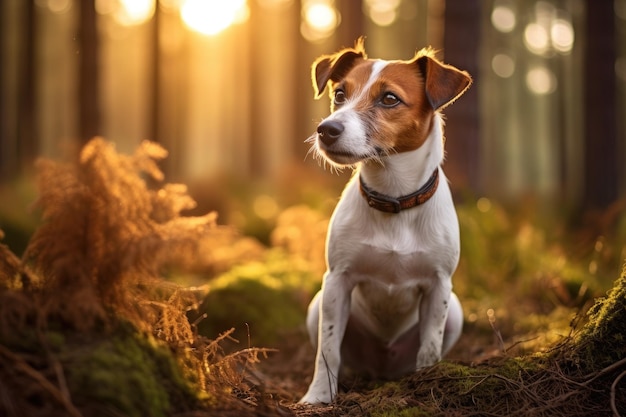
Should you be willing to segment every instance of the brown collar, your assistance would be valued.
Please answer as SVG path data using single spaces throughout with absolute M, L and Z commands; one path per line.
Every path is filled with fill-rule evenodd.
M 362 176 L 360 176 L 360 189 L 369 206 L 383 212 L 392 213 L 398 213 L 402 210 L 411 208 L 423 204 L 430 199 L 437 189 L 439 181 L 439 168 L 437 167 L 425 185 L 415 192 L 411 194 L 397 198 L 391 197 L 377 192 L 367 187 L 363 180 Z

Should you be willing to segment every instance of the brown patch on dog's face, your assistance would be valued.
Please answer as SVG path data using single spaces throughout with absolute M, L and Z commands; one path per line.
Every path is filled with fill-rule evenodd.
M 431 128 L 433 111 L 428 104 L 424 90 L 424 79 L 412 64 L 403 62 L 391 62 L 381 72 L 376 82 L 371 88 L 371 96 L 375 104 L 374 111 L 378 126 L 376 130 L 375 139 L 381 143 L 382 147 L 398 152 L 405 152 L 419 148 L 427 138 Z
M 372 73 L 372 69 L 374 61 L 370 60 L 362 60 L 359 64 L 355 65 L 342 79 L 337 82 L 331 84 L 330 96 L 331 100 L 331 111 L 334 112 L 349 102 L 353 102 L 357 99 L 355 110 L 362 111 L 362 106 L 367 105 L 367 97 L 361 95 L 367 87 L 368 81 L 371 77 Z M 338 102 L 337 92 L 342 92 L 344 96 L 345 102 Z
M 376 61 L 364 60 L 352 68 L 341 81 L 331 84 L 331 110 L 334 112 L 349 104 L 352 110 L 358 114 L 363 123 L 367 126 L 368 138 L 375 146 L 393 153 L 410 151 L 419 148 L 426 139 L 430 130 L 433 111 L 430 107 L 424 91 L 424 80 L 419 71 L 413 63 L 401 61 L 390 62 L 372 78 L 372 70 Z

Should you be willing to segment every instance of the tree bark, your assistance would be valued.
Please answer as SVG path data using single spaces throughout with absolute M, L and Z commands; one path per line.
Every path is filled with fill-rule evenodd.
M 35 58 L 36 50 L 36 29 L 35 6 L 34 1 L 26 1 L 24 5 L 22 18 L 23 26 L 21 30 L 23 39 L 23 43 L 19 61 L 19 95 L 17 99 L 18 108 L 17 145 L 17 152 L 18 174 L 24 167 L 28 167 L 38 152 L 38 143 L 36 109 L 36 84 L 37 78 Z
M 446 117 L 448 121 L 445 131 L 446 141 L 445 145 L 447 158 L 446 172 L 455 188 L 469 188 L 477 192 L 481 192 L 480 175 L 480 138 L 478 80 L 480 70 L 478 61 L 481 32 L 481 8 L 484 3 L 480 0 L 446 1 L 444 20 L 445 24 L 444 37 L 444 61 L 460 69 L 466 70 L 473 77 L 474 85 L 457 101 L 445 110 Z
M 99 83 L 99 46 L 97 28 L 97 18 L 94 0 L 88 0 L 77 3 L 80 9 L 78 34 L 79 50 L 79 84 L 78 88 L 79 132 L 79 138 L 82 144 L 86 143 L 93 137 L 100 134 L 100 106 Z
M 586 56 L 584 61 L 586 65 L 584 79 L 585 96 L 584 100 L 585 128 L 585 142 L 584 209 L 604 209 L 618 198 L 618 165 L 619 149 L 617 139 L 616 104 L 616 83 L 615 68 L 616 50 L 615 19 L 613 2 L 586 0 Z

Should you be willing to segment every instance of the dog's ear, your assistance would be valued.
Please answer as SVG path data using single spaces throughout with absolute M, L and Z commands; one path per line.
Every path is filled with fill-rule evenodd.
M 428 50 L 425 55 L 416 57 L 415 61 L 424 78 L 426 96 L 433 110 L 439 110 L 444 108 L 453 102 L 459 97 L 468 89 L 472 82 L 470 75 L 466 72 L 442 63 L 432 56 L 432 51 Z
M 318 58 L 312 65 L 312 81 L 316 99 L 320 97 L 329 81 L 339 81 L 345 76 L 354 65 L 358 59 L 365 59 L 366 55 L 363 46 L 363 37 L 356 42 L 355 48 L 347 48 L 341 51 L 331 55 L 325 55 Z

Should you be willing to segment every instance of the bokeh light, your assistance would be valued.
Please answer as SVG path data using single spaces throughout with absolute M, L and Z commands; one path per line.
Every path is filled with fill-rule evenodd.
M 548 49 L 549 43 L 549 34 L 547 30 L 542 25 L 533 22 L 528 24 L 525 29 L 524 34 L 524 42 L 527 48 L 532 52 L 536 54 L 541 54 L 545 53 Z
M 96 10 L 99 14 L 106 15 L 111 15 L 118 24 L 125 26 L 131 26 L 143 24 L 151 19 L 154 14 L 156 4 L 156 0 L 96 0 L 95 5 Z
M 491 16 L 491 21 L 493 26 L 499 31 L 505 33 L 512 32 L 516 25 L 516 17 L 514 11 L 509 5 L 501 4 L 494 7 Z
M 531 92 L 537 95 L 546 95 L 555 91 L 557 87 L 557 80 L 553 72 L 547 68 L 542 66 L 538 66 L 528 71 L 526 75 L 526 85 Z
M 397 20 L 398 14 L 397 10 L 402 0 L 365 0 L 364 6 L 365 12 L 376 25 L 383 27 L 391 25 Z
M 318 30 L 323 31 L 330 30 L 335 26 L 336 22 L 336 15 L 333 9 L 329 5 L 320 3 L 318 4 L 314 4 L 307 8 L 306 13 L 306 19 L 310 26 Z
M 492 203 L 491 202 L 488 198 L 482 197 L 477 200 L 476 205 L 478 210 L 482 213 L 486 213 L 490 211 L 492 207 Z
M 575 37 L 575 32 L 571 21 L 571 17 L 566 10 L 558 9 L 549 3 L 539 1 L 535 7 L 535 15 L 534 20 L 525 27 L 523 40 L 526 47 L 529 51 L 537 55 L 551 55 L 555 52 L 566 55 L 570 53 L 574 45 Z
M 231 0 L 227 1 L 219 0 L 185 0 L 181 6 L 181 17 L 186 26 L 199 33 L 206 35 L 214 35 L 223 31 L 232 25 L 237 23 L 241 23 L 247 20 L 249 16 L 249 10 L 246 0 Z
M 117 19 L 121 24 L 128 25 L 134 25 L 143 23 L 149 20 L 153 16 L 155 8 L 155 0 L 120 0 L 122 6 L 118 15 Z
M 515 60 L 507 54 L 501 53 L 495 55 L 492 59 L 492 69 L 497 76 L 504 78 L 509 78 L 514 74 L 515 70 Z
M 260 195 L 254 200 L 253 204 L 253 208 L 254 212 L 258 217 L 262 219 L 267 220 L 271 219 L 278 215 L 280 208 L 278 204 L 275 199 L 270 196 L 266 195 Z
M 560 52 L 565 53 L 569 53 L 574 45 L 574 32 L 573 28 L 571 24 L 568 20 L 562 19 L 557 19 L 552 22 L 551 31 L 551 36 L 552 44 L 553 48 Z
M 325 39 L 331 36 L 340 21 L 340 16 L 332 1 L 324 0 L 309 0 L 302 3 L 302 16 L 301 33 L 305 39 L 313 42 Z

